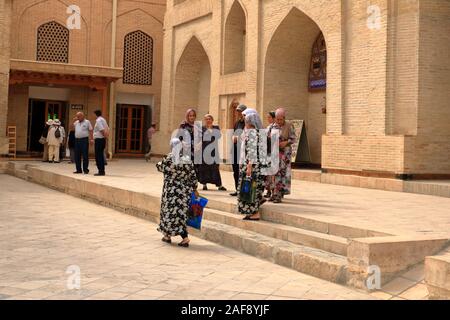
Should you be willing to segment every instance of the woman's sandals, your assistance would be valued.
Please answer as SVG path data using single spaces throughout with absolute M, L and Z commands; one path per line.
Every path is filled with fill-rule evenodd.
M 189 248 L 189 244 L 190 240 L 184 241 L 184 240 L 178 244 L 178 246 L 187 248 L 188 246 Z
M 164 242 L 170 244 L 172 243 L 171 238 L 165 237 L 163 237 L 162 240 Z

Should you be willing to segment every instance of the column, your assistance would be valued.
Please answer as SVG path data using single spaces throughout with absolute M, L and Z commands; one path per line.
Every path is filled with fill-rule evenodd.
M 8 106 L 9 76 L 10 68 L 10 44 L 11 4 L 11 0 L 0 0 L 0 156 L 8 153 L 8 141 L 6 135 L 7 126 Z

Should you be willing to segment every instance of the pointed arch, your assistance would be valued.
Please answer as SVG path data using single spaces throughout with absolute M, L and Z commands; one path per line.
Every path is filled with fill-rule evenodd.
M 245 70 L 247 46 L 247 25 L 245 12 L 242 6 L 238 0 L 235 0 L 230 10 L 225 23 L 224 42 L 223 72 L 225 74 L 241 72 Z
M 287 111 L 289 119 L 305 120 L 311 149 L 312 163 L 321 164 L 322 140 L 322 135 L 326 133 L 326 115 L 323 110 L 326 106 L 326 90 L 311 90 L 310 85 L 319 78 L 313 76 L 325 70 L 322 64 L 317 69 L 317 57 L 312 54 L 322 31 L 318 25 L 307 15 L 297 8 L 292 8 L 279 25 L 274 32 L 266 50 L 264 65 L 264 74 L 263 95 L 264 113 L 280 106 L 284 107 Z M 323 42 L 325 48 L 325 40 L 322 36 Z
M 198 115 L 202 115 L 209 112 L 211 77 L 211 64 L 205 49 L 196 36 L 193 36 L 186 45 L 177 64 L 175 73 L 173 123 L 175 126 L 182 121 L 186 110 L 192 107 L 197 110 Z

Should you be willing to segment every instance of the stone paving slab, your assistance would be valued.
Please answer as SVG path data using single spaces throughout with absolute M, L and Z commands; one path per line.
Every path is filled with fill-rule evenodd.
M 190 248 L 186 249 L 162 243 L 155 224 L 55 191 L 6 175 L 0 175 L 0 277 L 0 299 L 46 299 L 50 300 L 111 299 L 236 299 L 376 299 L 369 294 L 324 281 L 220 246 L 194 237 Z M 81 273 L 81 290 L 68 290 L 67 285 L 71 273 L 66 273 L 68 266 L 79 266 Z
M 304 217 L 329 223 L 333 223 L 397 235 L 424 235 L 450 237 L 450 198 L 375 190 L 308 182 L 293 180 L 293 193 L 282 205 L 266 204 L 267 209 L 274 205 L 279 210 Z M 109 163 L 106 177 L 96 177 L 89 175 L 74 176 L 77 178 L 123 189 L 135 191 L 153 195 L 160 195 L 162 187 L 162 175 L 156 171 L 155 164 L 139 160 L 124 160 L 120 159 Z M 30 164 L 46 170 L 73 177 L 74 167 L 66 163 L 62 164 L 49 164 L 36 162 L 21 162 L 21 164 Z M 236 203 L 236 199 L 229 196 L 227 192 L 211 191 L 201 191 L 208 198 L 232 204 Z M 222 179 L 227 189 L 232 190 L 234 185 L 231 172 L 222 171 Z M 93 162 L 90 169 L 94 171 Z M 214 185 L 209 188 L 215 189 Z

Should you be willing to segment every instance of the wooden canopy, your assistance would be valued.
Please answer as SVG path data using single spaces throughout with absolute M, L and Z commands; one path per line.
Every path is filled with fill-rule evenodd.
M 114 82 L 121 78 L 123 74 L 123 69 L 98 66 L 79 65 L 58 63 L 22 60 L 11 59 L 10 74 L 9 85 L 20 84 L 34 84 L 87 87 L 102 92 L 102 113 L 107 116 L 107 94 L 110 83 Z

